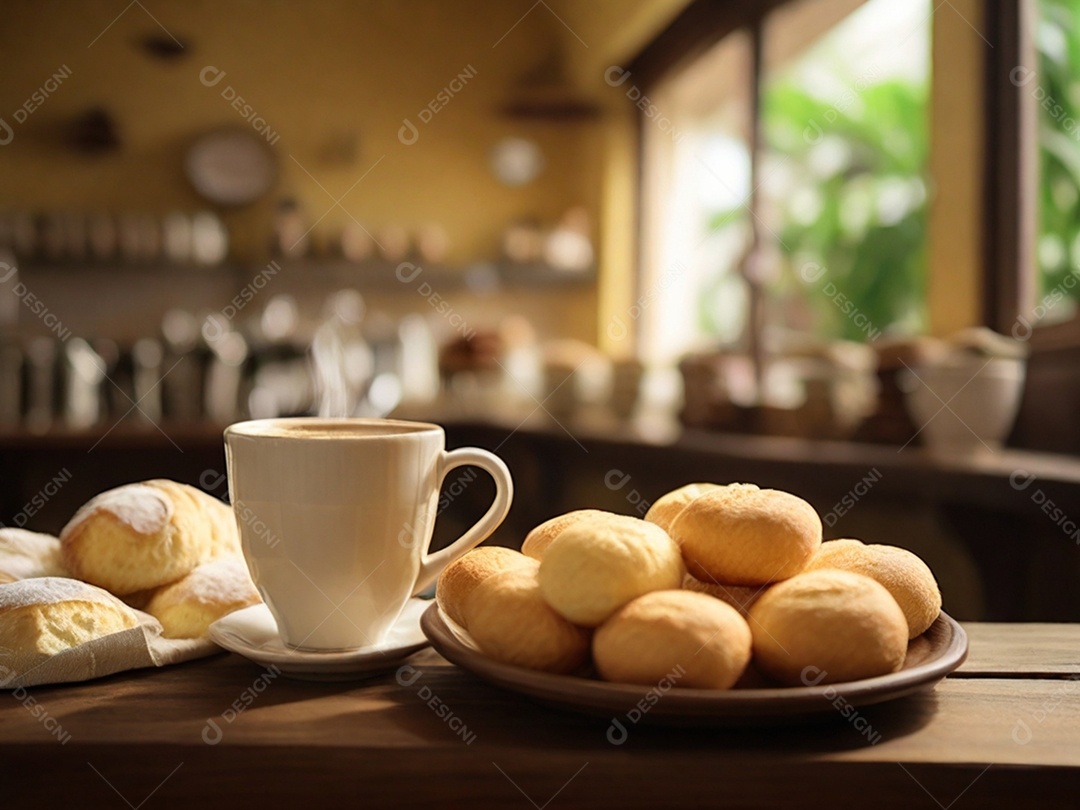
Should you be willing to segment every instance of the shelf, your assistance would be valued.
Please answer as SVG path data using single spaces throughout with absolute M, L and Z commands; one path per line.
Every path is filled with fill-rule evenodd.
M 355 285 L 359 288 L 382 291 L 414 291 L 426 282 L 434 291 L 455 290 L 469 290 L 477 292 L 493 292 L 501 288 L 523 288 L 572 287 L 593 284 L 596 279 L 595 269 L 578 273 L 562 272 L 541 264 L 521 264 L 505 262 L 478 262 L 462 265 L 429 264 L 413 259 L 396 262 L 372 260 L 356 263 L 338 259 L 328 260 L 279 260 L 284 275 L 300 275 L 315 279 L 327 279 Z
M 175 444 L 184 447 L 208 447 L 222 444 L 224 426 L 208 422 L 164 422 L 159 428 L 151 424 L 104 424 L 86 429 L 78 429 L 56 426 L 43 433 L 33 433 L 11 427 L 0 428 L 0 451 L 35 452 L 45 450 L 76 450 L 87 453 L 90 448 L 133 450 L 157 450 L 171 447 Z
M 846 469 L 858 471 L 879 470 L 883 477 L 922 479 L 930 493 L 935 483 L 948 479 L 986 479 L 1006 483 L 1016 474 L 1019 485 L 1031 474 L 1033 482 L 1068 489 L 1075 498 L 1080 487 L 1080 460 L 1070 456 L 1009 449 L 972 456 L 941 457 L 926 452 L 923 448 L 824 440 L 721 433 L 690 429 L 675 430 L 669 433 L 639 429 L 623 423 L 609 427 L 582 426 L 564 422 L 572 435 L 559 425 L 507 420 L 447 418 L 438 414 L 411 414 L 407 417 L 437 422 L 452 432 L 493 438 L 497 443 L 511 433 L 524 439 L 548 444 L 587 445 L 622 451 L 669 452 L 682 457 L 708 457 L 772 466 L 795 466 L 823 471 Z M 80 431 L 59 427 L 38 435 L 8 427 L 0 430 L 0 450 L 84 448 L 100 440 L 111 448 L 152 449 L 169 445 L 170 439 L 182 445 L 215 446 L 222 442 L 223 425 L 205 422 L 163 423 L 160 430 L 152 425 L 123 424 L 110 430 L 108 424 Z
M 425 282 L 435 290 L 470 290 L 478 292 L 493 292 L 503 288 L 522 289 L 579 287 L 596 283 L 596 268 L 581 272 L 561 272 L 543 264 L 524 264 L 505 262 L 478 262 L 462 265 L 429 265 L 420 261 L 392 262 L 374 259 L 351 263 L 340 258 L 292 260 L 278 257 L 261 263 L 225 264 L 214 266 L 178 265 L 165 262 L 107 264 L 90 262 L 84 264 L 64 263 L 19 263 L 19 272 L 24 279 L 46 276 L 164 277 L 169 276 L 189 279 L 242 278 L 259 273 L 276 263 L 282 278 L 299 278 L 353 285 L 363 290 L 386 291 L 412 291 Z
M 68 277 L 75 276 L 102 276 L 121 277 L 136 276 L 145 277 L 171 276 L 189 278 L 235 277 L 241 274 L 244 266 L 231 263 L 224 263 L 216 265 L 176 264 L 163 261 L 151 262 L 126 262 L 106 263 L 89 261 L 84 263 L 70 263 L 18 262 L 16 266 L 21 277 L 25 279 L 46 276 Z

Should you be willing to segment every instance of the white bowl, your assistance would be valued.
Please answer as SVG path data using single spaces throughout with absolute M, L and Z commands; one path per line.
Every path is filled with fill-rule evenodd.
M 900 383 L 904 390 L 907 410 L 924 440 L 925 446 L 932 452 L 944 454 L 969 453 L 999 448 L 1011 430 L 1018 411 L 1024 386 L 1026 361 L 1022 359 L 974 356 L 952 358 L 939 364 L 919 367 L 901 374 Z

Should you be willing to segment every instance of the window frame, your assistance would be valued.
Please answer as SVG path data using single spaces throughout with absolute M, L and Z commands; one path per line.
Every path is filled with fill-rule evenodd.
M 1037 12 L 1034 0 L 985 0 L 985 18 L 988 30 L 985 70 L 985 160 L 984 181 L 987 194 L 983 228 L 983 323 L 997 331 L 1026 339 L 1029 350 L 1024 396 L 1009 445 L 1058 453 L 1080 453 L 1080 423 L 1073 417 L 1071 404 L 1080 399 L 1080 317 L 1047 325 L 1033 324 L 1029 334 L 1019 319 L 1032 311 L 1035 304 L 1036 252 L 1038 229 L 1038 104 L 1033 94 L 1009 76 L 1016 67 L 1037 65 L 1034 34 Z
M 651 95 L 662 80 L 700 57 L 726 37 L 740 30 L 746 31 L 751 47 L 750 93 L 751 123 L 748 141 L 750 148 L 752 190 L 743 205 L 750 211 L 751 243 L 743 263 L 737 270 L 743 277 L 748 287 L 746 352 L 751 358 L 755 376 L 760 387 L 767 359 L 764 345 L 765 291 L 753 272 L 754 255 L 761 252 L 761 229 L 759 216 L 760 161 L 764 145 L 762 139 L 761 110 L 766 24 L 771 15 L 786 5 L 793 5 L 797 0 L 692 0 L 680 14 L 629 63 L 629 71 L 645 95 Z M 649 121 L 643 109 L 637 111 L 635 184 L 637 197 L 634 207 L 635 231 L 638 235 L 634 246 L 636 262 L 633 285 L 635 298 L 640 298 L 646 273 L 642 236 L 647 216 L 647 205 L 645 199 L 645 141 L 643 133 Z M 635 327 L 634 341 L 640 346 L 640 322 Z
M 794 0 L 694 0 L 630 63 L 629 69 L 645 95 L 653 93 L 658 83 L 671 73 L 692 62 L 732 33 L 745 28 L 750 39 L 752 53 L 751 94 L 753 117 L 750 136 L 752 173 L 756 175 L 760 153 L 760 92 L 764 20 L 776 9 Z M 645 160 L 645 145 L 642 133 L 647 121 L 644 111 L 639 110 L 637 115 L 636 176 L 637 199 L 635 205 L 636 231 L 640 236 L 646 216 L 644 164 Z M 764 363 L 763 349 L 758 338 L 761 330 L 751 327 L 747 330 L 751 344 L 747 347 L 758 378 L 763 373 Z M 640 296 L 645 270 L 639 235 L 635 251 L 635 297 Z M 762 296 L 758 285 L 750 283 L 750 318 L 760 317 Z M 752 192 L 745 205 L 753 211 L 756 195 Z M 757 250 L 757 227 L 754 226 L 754 249 Z
M 1004 334 L 1013 334 L 1019 318 L 1031 312 L 1035 304 L 1035 282 L 1037 275 L 1036 247 L 1038 236 L 1038 195 L 1039 169 L 1038 103 L 1034 95 L 1011 76 L 1016 67 L 1037 65 L 1038 57 L 1035 45 L 1036 6 L 1034 0 L 986 0 L 987 44 L 986 53 L 985 180 L 983 310 L 984 324 Z M 1029 343 L 1033 354 L 1080 348 L 1080 314 L 1069 320 L 1046 325 L 1033 324 Z
M 1035 191 L 1038 171 L 1038 123 L 1037 108 L 1031 95 L 1010 78 L 1017 66 L 1034 64 L 1036 57 L 1031 28 L 1034 11 L 1032 0 L 986 0 L 985 13 L 988 43 L 985 49 L 985 179 L 986 201 L 983 220 L 983 321 L 987 326 L 1005 334 L 1012 332 L 1022 312 L 1030 311 L 1033 300 L 1031 293 L 1036 272 L 1035 245 L 1038 223 Z

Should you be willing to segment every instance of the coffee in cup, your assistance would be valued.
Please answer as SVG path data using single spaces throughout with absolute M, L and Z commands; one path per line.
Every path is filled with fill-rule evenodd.
M 473 447 L 445 451 L 445 432 L 436 424 L 380 419 L 281 418 L 241 422 L 226 428 L 225 439 L 230 493 L 248 566 L 260 593 L 276 621 L 284 644 L 301 650 L 324 651 L 355 649 L 377 644 L 393 624 L 409 598 L 428 587 L 444 567 L 487 538 L 505 518 L 512 500 L 513 482 L 505 464 L 493 453 Z M 497 487 L 494 502 L 478 522 L 449 547 L 433 553 L 429 551 L 442 481 L 451 470 L 468 464 L 491 474 Z

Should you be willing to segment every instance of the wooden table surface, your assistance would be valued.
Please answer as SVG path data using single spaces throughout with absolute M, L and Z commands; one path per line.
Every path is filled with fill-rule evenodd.
M 745 730 L 629 725 L 626 740 L 616 746 L 607 739 L 610 721 L 551 709 L 487 685 L 426 649 L 412 659 L 408 687 L 390 673 L 365 682 L 322 684 L 287 680 L 230 653 L 159 670 L 123 673 L 86 684 L 38 688 L 0 695 L 0 794 L 11 808 L 61 807 L 143 808 L 190 807 L 486 807 L 541 809 L 616 807 L 883 807 L 970 810 L 982 807 L 1076 807 L 1080 801 L 1080 625 L 969 624 L 970 656 L 964 667 L 932 690 L 860 711 L 875 733 L 868 736 L 839 716 L 795 727 Z

